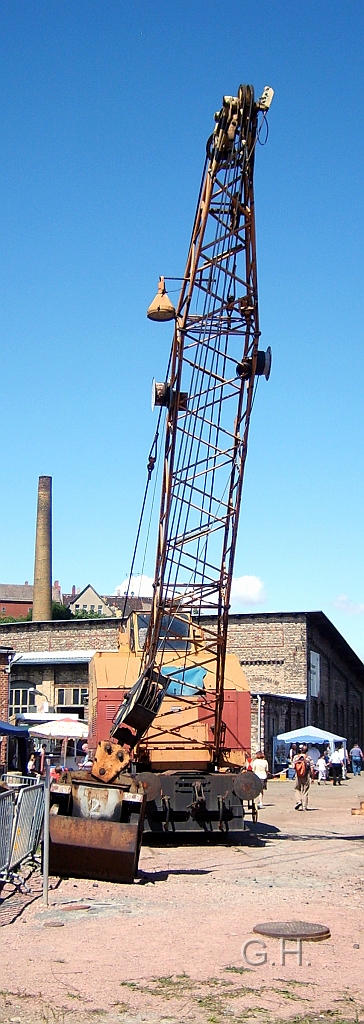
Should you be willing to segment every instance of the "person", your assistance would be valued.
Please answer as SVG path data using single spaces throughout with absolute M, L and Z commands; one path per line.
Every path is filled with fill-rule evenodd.
M 308 748 L 308 755 L 312 760 L 315 766 L 316 766 L 318 760 L 320 756 L 320 752 L 317 746 L 315 745 L 310 744 Z
M 336 784 L 341 785 L 342 771 L 343 762 L 341 754 L 339 748 L 335 748 L 330 757 L 330 765 L 332 769 L 333 779 L 333 785 L 336 786 Z
M 324 756 L 320 754 L 320 756 L 316 763 L 316 771 L 318 771 L 318 786 L 322 781 L 326 786 L 326 761 Z
M 263 792 L 267 787 L 268 763 L 263 752 L 258 750 L 252 764 L 252 770 L 262 782 L 262 788 L 258 798 L 257 805 L 258 808 L 263 807 Z
M 45 765 L 46 749 L 46 745 L 44 742 L 41 747 L 40 761 L 40 765 L 39 769 L 40 773 L 41 776 L 45 775 Z
M 312 760 L 308 755 L 307 744 L 301 744 L 299 753 L 293 758 L 293 765 L 296 774 L 295 789 L 296 794 L 295 810 L 301 809 L 307 812 L 308 808 L 308 797 L 311 780 L 314 774 L 314 764 Z
M 292 743 L 289 753 L 289 761 L 293 763 L 293 759 L 297 752 L 297 745 L 294 743 Z
M 83 761 L 78 763 L 78 769 L 87 769 L 91 767 L 93 762 L 89 750 L 88 744 L 86 743 L 81 747 L 85 755 Z
M 354 745 L 350 751 L 350 755 L 352 766 L 353 771 L 353 775 L 356 776 L 361 774 L 362 761 L 364 757 L 363 753 L 357 741 Z
M 34 753 L 32 753 L 28 761 L 27 766 L 27 771 L 28 775 L 35 776 L 36 774 L 36 764 L 35 757 Z
M 341 743 L 339 747 L 338 748 L 338 752 L 342 760 L 342 779 L 346 781 L 347 775 L 347 755 L 343 744 Z

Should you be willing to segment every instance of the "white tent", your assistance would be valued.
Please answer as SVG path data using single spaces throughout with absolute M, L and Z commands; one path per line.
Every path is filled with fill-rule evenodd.
M 277 735 L 276 739 L 281 742 L 289 743 L 293 742 L 300 743 L 319 743 L 317 744 L 329 743 L 332 748 L 336 742 L 341 742 L 346 743 L 346 738 L 342 736 L 337 735 L 326 730 L 319 729 L 313 726 L 306 726 L 301 728 Z

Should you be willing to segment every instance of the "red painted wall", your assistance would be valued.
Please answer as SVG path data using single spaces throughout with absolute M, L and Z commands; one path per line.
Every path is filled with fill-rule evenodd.
M 250 692 L 225 691 L 223 721 L 225 728 L 223 736 L 223 745 L 224 749 L 241 748 L 250 752 L 251 721 Z M 102 739 L 108 739 L 113 720 L 123 698 L 124 691 L 112 689 L 98 689 L 97 712 L 92 727 L 93 734 L 89 745 L 93 747 Z M 213 712 L 207 712 L 201 704 L 198 709 L 198 716 L 200 720 L 209 720 L 213 724 Z

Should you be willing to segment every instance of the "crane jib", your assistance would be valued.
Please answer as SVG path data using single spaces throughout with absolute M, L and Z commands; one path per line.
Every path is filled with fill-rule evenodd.
M 184 647 L 178 647 L 180 663 L 188 667 L 208 663 L 209 691 L 214 723 L 211 727 L 211 763 L 218 765 L 222 743 L 222 720 L 228 617 L 249 428 L 256 383 L 259 375 L 270 376 L 271 352 L 259 350 L 260 330 L 259 320 L 253 176 L 256 145 L 274 93 L 267 87 L 257 102 L 251 85 L 241 85 L 236 96 L 224 96 L 221 109 L 215 116 L 215 128 L 207 143 L 207 154 L 180 295 L 175 309 L 166 294 L 164 277 L 160 279 L 158 294 L 148 310 L 149 319 L 174 320 L 174 330 L 166 382 L 153 385 L 153 403 L 165 408 L 165 440 L 158 536 L 152 604 L 147 625 L 139 679 L 122 703 L 111 731 L 120 739 L 122 726 L 130 729 L 129 746 L 138 744 L 158 713 L 167 689 L 163 668 L 169 662 L 176 635 L 181 639 L 181 622 L 185 623 Z M 210 617 L 206 633 L 200 626 L 208 611 Z M 191 710 L 202 697 L 190 696 Z

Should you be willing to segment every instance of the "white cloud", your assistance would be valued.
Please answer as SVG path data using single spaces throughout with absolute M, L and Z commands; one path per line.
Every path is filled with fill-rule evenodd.
M 231 604 L 236 611 L 238 606 L 256 605 L 262 603 L 265 599 L 266 595 L 263 581 L 259 577 L 252 575 L 247 575 L 239 577 L 233 578 L 231 592 Z
M 129 596 L 140 597 L 144 598 L 153 596 L 153 579 L 144 575 L 131 576 L 130 585 L 129 584 L 129 578 L 125 579 L 121 584 L 116 587 L 114 595 L 123 597 L 128 592 Z
M 364 614 L 364 604 L 356 603 L 350 600 L 346 595 L 342 594 L 336 598 L 334 603 L 335 607 L 347 614 L 351 615 Z
M 233 578 L 231 592 L 231 603 L 233 611 L 238 611 L 241 606 L 248 606 L 261 604 L 266 598 L 265 590 L 263 581 L 259 577 L 252 575 L 247 575 Z M 131 578 L 129 590 L 129 595 L 137 597 L 153 597 L 153 578 L 143 575 L 136 575 Z M 116 587 L 115 592 L 116 596 L 124 596 L 128 590 L 129 580 L 127 577 L 121 584 Z

